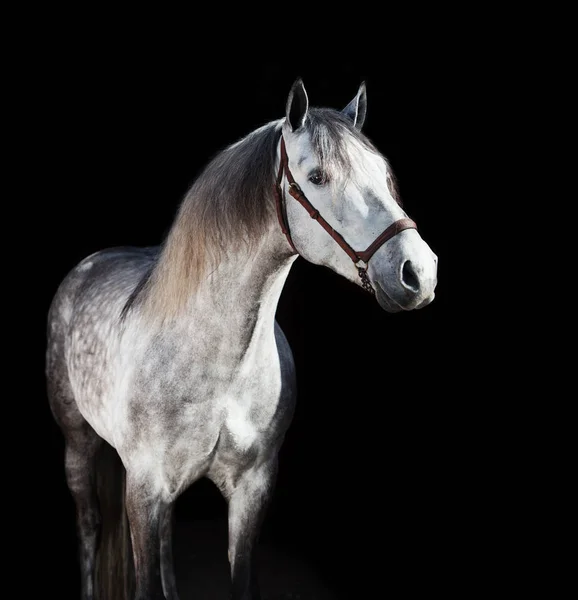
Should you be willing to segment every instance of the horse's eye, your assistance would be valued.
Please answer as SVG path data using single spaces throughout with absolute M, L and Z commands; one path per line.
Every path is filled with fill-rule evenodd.
M 316 168 L 309 176 L 309 181 L 315 185 L 319 186 L 327 183 L 328 178 L 326 174 Z

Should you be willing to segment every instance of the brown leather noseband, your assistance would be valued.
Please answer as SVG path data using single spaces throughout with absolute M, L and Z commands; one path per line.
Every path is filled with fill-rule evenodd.
M 289 168 L 287 154 L 284 140 L 281 135 L 281 156 L 279 169 L 274 189 L 277 213 L 281 228 L 293 250 L 299 254 L 292 240 L 288 223 L 282 200 L 282 189 L 281 185 L 284 173 L 289 183 L 289 193 L 294 198 L 305 208 L 312 219 L 316 220 L 319 224 L 338 244 L 348 255 L 354 263 L 357 269 L 364 289 L 373 294 L 375 293 L 367 274 L 367 264 L 376 251 L 387 241 L 406 229 L 417 229 L 416 223 L 408 218 L 399 219 L 393 223 L 380 234 L 370 245 L 366 250 L 359 252 L 353 249 L 341 235 L 341 234 L 334 230 L 307 198 L 295 180 Z M 359 265 L 361 261 L 365 266 Z

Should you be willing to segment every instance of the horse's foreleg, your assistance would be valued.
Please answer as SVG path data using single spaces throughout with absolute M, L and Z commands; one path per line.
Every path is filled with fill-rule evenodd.
M 160 524 L 160 545 L 161 575 L 163 588 L 166 600 L 178 600 L 178 597 L 173 567 L 172 538 L 173 516 L 173 503 L 165 507 Z
M 258 600 L 260 596 L 256 574 L 255 553 L 258 536 L 268 503 L 273 492 L 277 469 L 277 458 L 256 468 L 248 470 L 241 476 L 236 485 L 229 495 L 229 556 L 232 578 L 233 600 Z
M 129 521 L 135 566 L 136 584 L 135 600 L 164 600 L 161 578 L 160 557 L 160 526 L 166 506 L 162 501 L 160 496 L 148 481 L 136 480 L 127 472 L 126 508 Z

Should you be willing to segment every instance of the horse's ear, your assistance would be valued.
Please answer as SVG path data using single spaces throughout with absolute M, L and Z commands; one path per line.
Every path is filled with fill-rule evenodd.
M 356 129 L 361 130 L 365 119 L 367 107 L 367 98 L 365 81 L 360 86 L 360 87 L 358 92 L 354 99 L 342 110 L 342 113 L 351 119 Z
M 307 116 L 308 106 L 308 98 L 302 81 L 299 77 L 293 84 L 288 97 L 286 105 L 286 121 L 292 131 L 299 129 L 304 123 Z

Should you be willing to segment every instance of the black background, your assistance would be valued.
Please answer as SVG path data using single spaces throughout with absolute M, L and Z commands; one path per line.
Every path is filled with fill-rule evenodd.
M 256 51 L 174 39 L 170 31 L 149 36 L 127 29 L 90 31 L 79 28 L 51 40 L 35 57 L 34 90 L 41 98 L 29 120 L 34 141 L 29 167 L 32 178 L 22 205 L 40 210 L 34 219 L 35 277 L 27 352 L 34 369 L 29 375 L 31 403 L 25 409 L 33 423 L 33 446 L 26 446 L 32 473 L 15 465 L 27 490 L 18 501 L 35 542 L 38 579 L 46 592 L 72 590 L 78 585 L 73 506 L 64 481 L 62 438 L 50 415 L 44 389 L 45 318 L 51 298 L 68 270 L 89 253 L 115 245 L 155 245 L 166 235 L 182 195 L 213 154 L 268 121 L 282 117 L 288 92 L 297 75 L 303 78 L 311 105 L 341 108 L 353 98 L 362 80 L 367 83 L 368 111 L 364 131 L 390 161 L 397 176 L 405 208 L 439 258 L 439 282 L 435 301 L 422 311 L 392 315 L 385 313 L 367 294 L 330 271 L 297 259 L 283 291 L 277 315 L 295 354 L 299 388 L 298 408 L 280 456 L 280 476 L 262 538 L 310 566 L 322 581 L 345 598 L 370 598 L 382 595 L 368 591 L 400 588 L 411 594 L 433 589 L 461 594 L 464 586 L 481 585 L 484 569 L 498 569 L 479 541 L 488 522 L 495 489 L 485 490 L 477 482 L 486 477 L 479 455 L 491 453 L 491 442 L 479 435 L 489 407 L 463 391 L 474 351 L 470 343 L 478 317 L 469 303 L 468 247 L 460 237 L 468 213 L 467 153 L 462 140 L 475 128 L 469 108 L 482 94 L 471 83 L 472 58 L 464 58 L 446 38 L 412 36 L 377 50 L 344 48 L 314 57 L 282 59 L 264 42 Z M 179 521 L 224 519 L 225 505 L 212 485 L 201 482 L 178 500 Z M 25 533 L 18 539 L 25 549 L 30 540 Z

